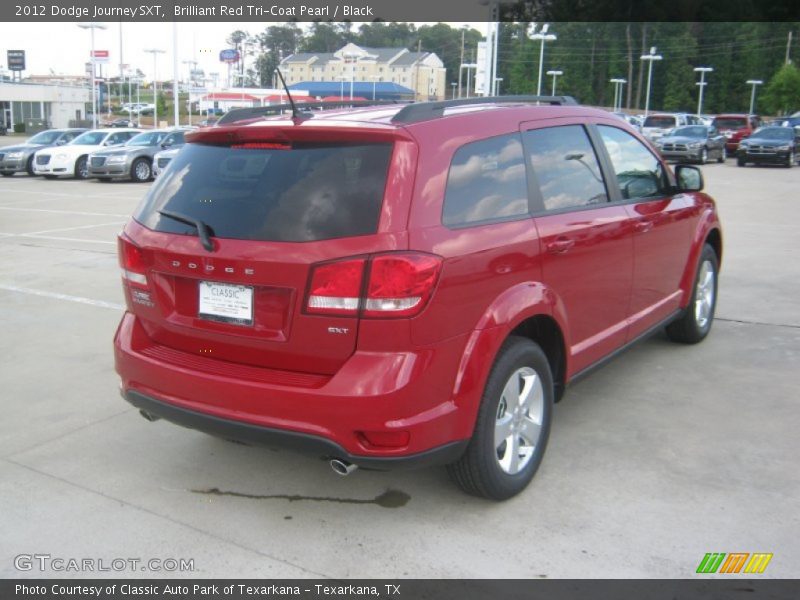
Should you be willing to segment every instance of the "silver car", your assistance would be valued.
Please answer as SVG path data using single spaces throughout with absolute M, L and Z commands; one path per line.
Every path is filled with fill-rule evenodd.
M 714 128 L 702 125 L 692 125 L 677 128 L 654 142 L 655 146 L 664 158 L 668 160 L 676 160 L 680 162 L 695 162 L 703 165 L 710 159 L 715 159 L 722 164 L 726 158 L 725 137 Z
M 43 149 L 65 145 L 88 129 L 71 128 L 69 129 L 52 129 L 41 132 L 35 135 L 22 144 L 0 148 L 0 175 L 7 177 L 19 172 L 27 172 L 30 176 L 35 176 L 33 161 L 34 153 Z
M 138 182 L 145 182 L 153 178 L 153 161 L 156 153 L 166 148 L 184 145 L 185 129 L 168 129 L 143 132 L 130 140 L 122 146 L 117 148 L 100 150 L 91 154 L 89 158 L 89 176 L 104 181 L 109 181 L 113 179 L 128 179 Z

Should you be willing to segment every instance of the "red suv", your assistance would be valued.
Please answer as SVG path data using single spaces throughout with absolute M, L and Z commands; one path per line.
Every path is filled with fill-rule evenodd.
M 726 139 L 726 148 L 727 154 L 731 156 L 736 154 L 740 142 L 744 139 L 749 137 L 755 130 L 761 126 L 761 118 L 755 115 L 741 114 L 720 114 L 715 117 L 712 124 Z
M 715 202 L 702 192 L 702 175 L 696 167 L 677 165 L 674 174 L 636 131 L 607 112 L 579 106 L 570 98 L 507 97 L 335 110 L 269 119 L 252 117 L 260 109 L 243 109 L 242 120 L 186 134 L 188 143 L 153 186 L 118 239 L 127 308 L 115 337 L 115 355 L 123 396 L 150 420 L 161 418 L 228 439 L 309 449 L 330 458 L 333 469 L 345 475 L 358 466 L 373 469 L 445 464 L 455 481 L 469 493 L 503 500 L 521 491 L 535 474 L 547 444 L 553 408 L 567 384 L 626 346 L 664 326 L 671 339 L 692 344 L 705 338 L 712 324 L 722 246 Z

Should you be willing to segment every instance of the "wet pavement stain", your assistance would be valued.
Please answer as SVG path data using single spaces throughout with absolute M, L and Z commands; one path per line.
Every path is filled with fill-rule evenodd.
M 193 493 L 216 496 L 225 496 L 256 500 L 285 500 L 291 502 L 305 501 L 318 502 L 327 502 L 345 504 L 374 504 L 383 508 L 399 508 L 405 506 L 412 497 L 402 491 L 390 489 L 372 499 L 359 499 L 328 497 L 320 497 L 282 494 L 266 495 L 249 494 L 232 491 L 226 491 L 215 488 L 204 490 L 189 490 Z

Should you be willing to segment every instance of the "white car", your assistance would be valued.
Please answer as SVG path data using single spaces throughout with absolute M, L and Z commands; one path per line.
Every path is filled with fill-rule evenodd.
M 121 145 L 142 131 L 137 129 L 108 128 L 91 130 L 80 135 L 66 145 L 39 151 L 35 153 L 33 163 L 34 173 L 52 179 L 63 175 L 72 176 L 79 179 L 85 179 L 89 176 L 88 155 L 100 148 Z

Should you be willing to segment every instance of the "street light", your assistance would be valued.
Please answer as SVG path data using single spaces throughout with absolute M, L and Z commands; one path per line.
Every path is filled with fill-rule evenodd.
M 340 101 L 344 100 L 344 82 L 349 79 L 346 75 L 342 75 L 337 78 L 340 80 L 340 98 L 339 96 Z
M 651 87 L 652 72 L 653 62 L 662 60 L 663 56 L 655 54 L 656 50 L 656 46 L 650 47 L 650 53 L 646 55 L 642 55 L 639 59 L 648 61 L 648 79 L 646 95 L 645 115 L 643 116 L 647 117 L 649 112 L 649 106 Z
M 454 100 L 456 97 L 456 88 L 458 84 L 457 82 L 451 82 L 452 93 L 451 98 L 452 99 Z
M 546 74 L 553 77 L 552 92 L 551 96 L 555 96 L 556 88 L 557 77 L 563 75 L 563 71 L 559 70 L 549 70 Z
M 95 29 L 106 29 L 106 26 L 100 23 L 91 22 L 78 24 L 78 27 L 85 29 L 90 29 L 91 33 L 91 61 L 90 59 L 92 73 L 91 74 L 92 98 L 92 114 L 93 128 L 97 128 L 97 110 L 96 87 L 96 82 L 95 73 L 96 69 L 95 52 Z
M 627 80 L 623 78 L 613 78 L 608 81 L 615 84 L 614 109 L 616 111 L 621 111 L 622 97 L 622 90 L 623 86 L 627 83 Z
M 710 67 L 695 67 L 694 72 L 700 72 L 700 81 L 695 84 L 699 86 L 698 108 L 697 111 L 698 116 L 702 115 L 702 107 L 704 91 L 704 87 L 708 84 L 705 81 L 705 74 L 708 73 L 713 72 L 714 69 Z
M 153 54 L 154 73 L 153 71 L 153 90 L 154 118 L 154 128 L 157 128 L 158 124 L 158 112 L 157 81 L 157 56 L 160 52 L 162 55 L 166 51 L 156 48 L 149 49 L 145 49 L 144 52 Z
M 752 86 L 750 106 L 749 114 L 751 115 L 754 114 L 755 102 L 756 87 L 763 84 L 763 80 L 747 80 L 746 83 Z
M 372 96 L 372 100 L 375 101 L 376 99 L 376 84 L 379 79 L 380 81 L 380 76 L 372 75 L 374 76 L 370 76 L 370 78 L 373 82 Z
M 536 40 L 541 40 L 538 77 L 537 92 L 537 96 L 541 96 L 543 73 L 544 47 L 546 41 L 553 41 L 557 39 L 556 35 L 547 33 L 550 24 L 544 24 L 542 28 L 541 32 L 531 35 L 531 39 Z
M 343 54 L 345 61 L 350 63 L 350 100 L 353 101 L 353 90 L 354 84 L 355 72 L 360 55 L 352 52 L 348 52 Z
M 469 69 L 477 69 L 477 63 L 462 63 L 460 66 L 460 70 L 467 69 L 466 82 L 466 93 L 465 97 L 469 98 L 470 94 L 470 76 Z

